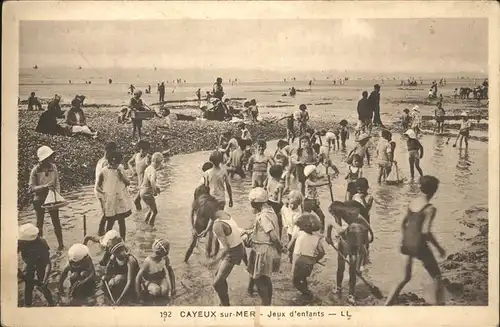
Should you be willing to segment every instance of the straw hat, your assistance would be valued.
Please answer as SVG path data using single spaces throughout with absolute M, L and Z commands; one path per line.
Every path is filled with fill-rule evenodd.
M 316 166 L 314 165 L 307 165 L 304 169 L 304 176 L 307 177 L 313 172 L 316 170 Z
M 359 142 L 366 139 L 371 138 L 371 136 L 370 135 L 366 133 L 363 133 L 357 136 L 359 137 L 356 138 L 356 142 Z
M 46 159 L 51 156 L 54 152 L 50 147 L 46 146 L 41 146 L 37 151 L 37 156 L 40 162 L 44 161 Z
M 81 261 L 84 258 L 88 255 L 89 255 L 89 251 L 88 247 L 82 244 L 78 243 L 71 246 L 68 251 L 68 257 L 70 261 L 77 262 Z
M 21 225 L 19 228 L 19 240 L 24 241 L 32 241 L 36 239 L 38 235 L 39 231 L 39 229 L 35 226 L 33 224 L 27 223 L 28 224 Z
M 163 252 L 164 255 L 168 255 L 169 251 L 170 245 L 168 241 L 164 239 L 157 239 L 153 242 L 152 249 L 153 251 L 158 253 L 159 252 Z
M 107 232 L 106 233 L 100 240 L 100 244 L 105 247 L 107 247 L 111 242 L 113 240 L 121 239 L 120 234 L 115 230 L 111 230 Z
M 252 189 L 249 194 L 249 198 L 250 202 L 259 203 L 264 203 L 268 201 L 268 195 L 267 191 L 263 188 L 259 187 Z
M 412 139 L 416 139 L 416 134 L 414 130 L 413 129 L 409 129 L 403 134 L 406 135 L 410 138 Z

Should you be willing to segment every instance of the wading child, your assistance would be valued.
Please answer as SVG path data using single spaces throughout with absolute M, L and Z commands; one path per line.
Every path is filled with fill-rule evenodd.
M 288 192 L 290 188 L 290 179 L 292 168 L 291 160 L 290 159 L 290 155 L 291 149 L 287 141 L 283 140 L 279 140 L 277 144 L 277 149 L 275 153 L 274 158 L 275 165 L 278 165 L 282 167 L 283 171 L 281 178 L 281 182 L 283 186 L 283 192 L 284 194 Z
M 87 246 L 88 242 L 91 241 L 99 244 L 105 251 L 103 256 L 99 263 L 102 266 L 106 266 L 108 263 L 111 255 L 110 250 L 110 246 L 116 242 L 123 241 L 118 232 L 114 230 L 109 230 L 105 235 L 101 237 L 91 236 L 85 236 L 83 243 L 83 245 Z
M 421 118 L 420 114 L 419 107 L 417 104 L 416 106 L 414 106 L 412 110 L 411 129 L 413 129 L 417 137 L 421 130 L 420 131 L 421 123 Z
M 108 155 L 113 152 L 117 150 L 117 146 L 115 142 L 109 142 L 105 145 L 104 152 L 104 156 L 97 162 L 95 172 L 96 172 L 95 177 L 95 184 L 96 186 L 100 174 L 103 168 L 108 165 L 107 159 Z M 95 195 L 99 202 L 102 212 L 102 217 L 98 229 L 98 235 L 100 236 L 104 235 L 107 221 L 104 211 L 104 204 L 102 194 L 98 192 L 94 189 Z
M 145 169 L 150 165 L 151 161 L 151 155 L 149 154 L 150 146 L 149 142 L 141 140 L 136 144 L 136 148 L 138 152 L 128 161 L 128 167 L 132 168 L 133 167 L 135 168 L 134 175 L 137 175 L 138 182 L 137 183 L 138 188 L 140 189 L 143 181 Z M 134 200 L 134 203 L 137 210 L 142 210 L 140 191 L 138 192 Z
M 363 176 L 363 169 L 362 160 L 360 156 L 355 153 L 352 157 L 352 161 L 350 165 L 349 163 L 348 170 L 349 172 L 345 178 L 348 184 L 347 183 L 346 195 L 345 200 L 351 200 L 353 196 L 357 191 L 355 182 Z
M 378 164 L 379 173 L 378 176 L 378 182 L 379 184 L 384 180 L 385 182 L 386 177 L 390 174 L 392 166 L 393 160 L 393 151 L 392 146 L 390 142 L 392 138 L 392 134 L 387 130 L 383 129 L 380 133 L 380 138 L 376 149 Z
M 101 277 L 105 288 L 108 287 L 111 294 L 108 291 L 108 295 L 112 295 L 113 296 L 112 300 L 115 299 L 114 304 L 119 305 L 123 302 L 127 302 L 136 299 L 135 286 L 136 277 L 139 270 L 139 265 L 137 260 L 128 250 L 123 242 L 118 241 L 117 243 L 113 244 L 110 250 L 112 256 L 106 268 L 105 276 Z
M 401 122 L 403 130 L 405 131 L 410 128 L 411 124 L 411 117 L 409 114 L 410 111 L 408 109 L 404 109 L 403 112 L 403 114 L 401 118 Z
M 169 254 L 170 245 L 168 241 L 164 239 L 158 239 L 153 242 L 152 249 L 153 253 L 146 258 L 136 277 L 135 284 L 136 293 L 140 298 L 142 294 L 141 289 L 147 292 L 148 296 L 159 297 L 170 297 L 176 295 L 176 288 L 174 271 L 170 263 Z
M 364 133 L 360 135 L 359 135 L 356 140 L 357 144 L 354 148 L 348 155 L 347 163 L 350 164 L 352 161 L 352 156 L 355 154 L 359 155 L 359 156 L 361 160 L 361 164 L 364 165 L 364 160 L 366 156 L 367 162 L 367 164 L 370 165 L 370 157 L 371 159 L 370 153 L 368 149 L 369 147 L 368 143 L 371 137 L 371 136 L 365 133 Z
M 247 170 L 252 172 L 252 188 L 259 187 L 265 187 L 266 182 L 267 178 L 268 165 L 272 165 L 274 163 L 271 157 L 264 153 L 267 146 L 266 142 L 263 140 L 259 140 L 257 143 L 257 153 L 250 157 L 248 163 Z
M 428 244 L 430 243 L 438 250 L 441 257 L 445 257 L 445 251 L 439 244 L 431 231 L 431 227 L 436 214 L 436 208 L 429 202 L 436 192 L 439 184 L 439 180 L 432 176 L 427 175 L 420 178 L 420 185 L 421 195 L 410 203 L 408 209 L 406 216 L 403 221 L 402 226 L 403 237 L 401 248 L 401 253 L 407 256 L 404 279 L 399 283 L 393 292 L 386 301 L 386 305 L 392 305 L 405 285 L 411 280 L 412 267 L 414 258 L 422 261 L 423 265 L 434 281 L 434 288 L 437 305 L 444 305 L 444 296 L 440 270 L 437 262 Z
M 334 171 L 333 177 L 335 177 L 339 174 L 339 170 L 338 169 L 333 163 L 330 156 L 331 152 L 329 148 L 324 146 L 319 147 L 319 144 L 314 144 L 313 147 L 314 151 L 317 153 L 318 163 L 317 168 L 317 172 L 319 177 L 325 177 L 328 173 L 329 168 L 330 168 Z
M 307 278 L 311 275 L 314 265 L 325 256 L 325 252 L 321 236 L 314 227 L 312 223 L 307 223 L 296 231 L 288 245 L 288 249 L 292 249 L 293 255 L 293 266 L 292 270 L 293 274 L 292 278 L 294 287 L 301 292 L 304 296 L 312 297 L 312 292 L 308 289 Z M 317 219 L 318 218 L 311 214 L 303 214 L 311 217 L 305 218 L 309 220 Z M 298 219 L 302 219 L 305 217 L 300 217 Z
M 322 145 L 322 149 L 323 147 L 327 148 L 329 153 L 333 150 L 340 149 L 339 142 L 339 140 L 336 134 L 332 131 L 328 131 L 325 136 L 325 144 Z
M 288 142 L 288 143 L 293 144 L 293 141 L 294 143 L 296 137 L 295 132 L 294 122 L 295 120 L 294 114 L 292 113 L 277 120 L 277 122 L 282 121 L 280 120 L 286 119 L 286 138 Z
M 209 158 L 209 159 L 213 166 L 211 169 L 207 170 L 204 174 L 204 185 L 210 190 L 210 194 L 219 202 L 219 206 L 220 210 L 224 210 L 226 202 L 226 190 L 229 198 L 229 207 L 233 207 L 232 190 L 227 171 L 224 166 L 221 165 L 223 157 L 222 153 L 218 151 L 213 151 Z
M 54 301 L 51 293 L 47 285 L 51 270 L 51 266 L 49 246 L 45 240 L 38 236 L 39 232 L 38 228 L 31 224 L 23 224 L 19 229 L 18 249 L 17 250 L 25 264 L 24 272 L 18 269 L 18 277 L 25 282 L 24 305 L 29 308 L 32 304 L 34 286 L 40 286 L 41 290 L 49 305 L 50 306 L 54 306 Z
M 435 110 L 436 129 L 437 133 L 444 133 L 444 123 L 445 119 L 444 118 L 445 114 L 445 110 L 443 109 L 442 104 L 443 103 L 439 102 L 437 107 Z
M 369 188 L 369 184 L 367 178 L 361 177 L 355 182 L 356 186 L 356 194 L 353 195 L 352 200 L 357 202 L 362 205 L 365 210 L 363 216 L 370 225 L 370 217 L 369 213 L 372 207 L 374 199 L 368 192 Z M 369 251 L 369 247 L 367 244 L 366 249 L 366 254 L 363 261 L 361 262 L 362 266 L 361 267 L 361 271 L 364 271 L 364 266 L 370 263 L 369 254 L 368 249 Z
M 122 153 L 115 151 L 109 154 L 107 159 L 108 163 L 100 172 L 97 183 L 95 187 L 96 192 L 102 193 L 104 214 L 107 221 L 106 231 L 111 230 L 115 222 L 118 221 L 120 233 L 120 236 L 125 240 L 126 230 L 125 219 L 131 215 L 131 203 L 128 192 L 127 187 L 130 183 L 129 179 L 125 175 L 124 167 L 120 164 L 122 160 Z
M 369 224 L 363 217 L 359 203 L 352 201 L 343 202 L 335 201 L 330 205 L 329 210 L 334 218 L 328 225 L 326 240 L 327 243 L 337 248 L 338 253 L 336 281 L 336 286 L 333 290 L 334 295 L 340 293 L 342 289 L 342 285 L 346 262 L 344 258 L 348 258 L 349 264 L 349 288 L 348 303 L 355 304 L 356 272 L 362 264 L 365 253 L 366 246 L 373 241 L 374 236 Z M 332 230 L 335 230 L 336 238 L 336 243 L 332 239 Z M 342 220 L 347 224 L 342 227 Z
M 242 140 L 238 138 L 237 140 L 238 146 L 235 150 L 231 151 L 230 154 L 228 162 L 228 166 L 227 170 L 231 177 L 232 179 L 234 176 L 234 174 L 238 174 L 243 180 L 246 176 L 243 168 L 243 163 L 244 151 L 245 147 L 241 141 Z
M 409 160 L 411 179 L 414 180 L 414 169 L 416 168 L 420 175 L 420 176 L 424 176 L 419 164 L 421 158 L 422 160 L 424 153 L 424 149 L 420 142 L 419 142 L 415 133 L 412 129 L 410 129 L 404 133 L 408 138 L 407 143 L 407 147 L 409 155 Z
M 71 246 L 68 251 L 68 263 L 63 270 L 60 277 L 58 286 L 59 290 L 59 294 L 63 294 L 64 282 L 68 276 L 69 272 L 70 287 L 68 293 L 72 298 L 83 298 L 94 294 L 95 290 L 95 277 L 96 277 L 94 265 L 90 256 L 88 247 L 78 243 Z
M 283 223 L 281 213 L 281 209 L 283 205 L 282 199 L 283 195 L 284 186 L 281 182 L 283 171 L 282 167 L 278 165 L 273 165 L 269 170 L 270 179 L 268 179 L 266 190 L 267 190 L 269 197 L 268 203 L 273 209 L 277 216 L 278 220 L 278 233 L 281 240 L 283 227 Z
M 53 150 L 47 146 L 43 146 L 37 149 L 37 155 L 39 163 L 31 170 L 29 183 L 30 191 L 34 194 L 33 205 L 36 215 L 37 222 L 36 223 L 40 236 L 43 237 L 43 228 L 46 209 L 43 206 L 50 192 L 60 192 L 60 186 L 57 167 L 54 162 L 55 154 Z M 54 228 L 54 232 L 58 242 L 58 250 L 60 251 L 64 248 L 62 230 L 59 215 L 59 210 L 56 208 L 49 211 L 49 212 Z
M 348 124 L 347 120 L 344 119 L 340 121 L 340 136 L 342 148 L 345 149 L 346 147 L 346 142 L 349 138 Z
M 472 124 L 471 123 L 468 119 L 468 115 L 465 111 L 462 114 L 462 121 L 460 127 L 459 133 L 453 147 L 456 147 L 456 143 L 460 138 L 460 148 L 462 148 L 462 143 L 465 142 L 465 146 L 467 149 L 468 145 L 468 140 Z
M 219 209 L 212 218 L 213 220 L 213 231 L 221 245 L 221 250 L 218 256 L 209 264 L 212 266 L 220 262 L 220 265 L 216 272 L 213 286 L 220 300 L 220 306 L 230 306 L 227 279 L 235 265 L 240 265 L 242 261 L 246 261 L 246 254 L 241 235 L 241 231 L 236 222 L 232 219 L 230 215 Z
M 302 214 L 303 200 L 303 196 L 298 190 L 294 190 L 289 193 L 286 205 L 282 207 L 281 214 L 283 218 L 283 221 L 287 231 L 287 242 L 291 242 L 292 236 L 298 228 L 296 225 L 297 218 Z M 292 264 L 292 257 L 293 251 L 289 251 L 289 260 Z
M 321 231 L 324 232 L 325 226 L 325 216 L 320 207 L 319 195 L 318 194 L 317 187 L 320 187 L 329 185 L 329 181 L 322 181 L 317 175 L 316 170 L 316 166 L 312 165 L 309 165 L 304 168 L 305 184 L 304 210 L 304 212 L 314 212 L 319 218 L 321 222 Z
M 149 225 L 154 226 L 155 219 L 158 213 L 155 197 L 160 193 L 160 189 L 157 184 L 157 171 L 161 166 L 164 159 L 163 155 L 158 152 L 153 154 L 151 159 L 151 163 L 145 170 L 142 185 L 141 183 L 140 193 L 141 199 L 146 203 L 149 208 L 149 210 L 145 217 L 145 222 L 151 224 Z
M 299 122 L 299 136 L 303 136 L 306 132 L 308 127 L 309 118 L 309 114 L 307 110 L 307 106 L 305 104 L 301 104 L 299 107 L 298 124 Z
M 229 142 L 232 138 L 232 134 L 231 131 L 225 131 L 220 136 L 218 142 L 218 149 L 224 149 L 220 151 L 224 154 L 225 158 L 228 158 L 230 154 L 230 151 L 234 150 L 229 148 Z
M 305 183 L 304 168 L 308 165 L 316 165 L 318 162 L 317 154 L 312 147 L 310 140 L 306 135 L 300 137 L 299 142 L 299 148 L 296 153 L 296 157 L 294 156 L 291 161 L 294 166 L 293 170 L 297 179 L 300 184 L 300 189 L 303 195 L 305 192 Z

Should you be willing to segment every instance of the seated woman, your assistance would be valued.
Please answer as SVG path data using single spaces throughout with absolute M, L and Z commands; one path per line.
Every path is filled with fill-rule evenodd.
M 83 298 L 92 295 L 95 290 L 95 270 L 94 265 L 90 256 L 88 247 L 82 244 L 77 243 L 70 247 L 68 251 L 68 257 L 69 261 L 65 268 L 64 268 L 59 281 L 59 294 L 63 294 L 64 283 L 69 273 L 71 273 L 69 277 L 70 283 L 69 295 L 74 298 Z
M 112 297 L 116 305 L 120 305 L 124 301 L 135 299 L 135 282 L 137 273 L 139 270 L 139 265 L 137 260 L 133 255 L 129 253 L 124 243 L 118 240 L 118 242 L 111 246 L 110 251 L 112 255 L 110 260 L 106 268 L 106 272 L 102 279 L 104 285 L 108 287 Z M 116 295 L 120 295 L 117 298 Z
M 39 133 L 54 135 L 67 135 L 67 131 L 65 128 L 58 124 L 57 119 L 60 118 L 64 118 L 64 113 L 61 109 L 59 102 L 60 102 L 60 98 L 57 94 L 51 102 L 47 106 L 47 110 L 42 113 L 37 124 L 35 131 Z
M 89 127 L 86 125 L 86 121 L 85 116 L 82 109 L 81 110 L 81 105 L 82 101 L 80 97 L 77 97 L 71 101 L 72 108 L 67 112 L 66 119 L 66 123 L 70 132 L 74 134 L 78 134 L 79 133 L 91 136 L 96 139 L 98 133 L 91 131 Z
M 136 292 L 139 296 L 143 293 L 140 291 L 144 291 L 149 295 L 155 297 L 168 297 L 170 292 L 170 296 L 175 295 L 175 276 L 172 268 L 170 264 L 170 260 L 168 255 L 170 246 L 168 241 L 164 239 L 159 239 L 154 241 L 152 246 L 153 254 L 146 257 L 142 267 L 138 272 L 135 283 Z M 163 258 L 165 262 L 161 262 Z M 168 273 L 168 280 L 167 277 L 167 271 Z

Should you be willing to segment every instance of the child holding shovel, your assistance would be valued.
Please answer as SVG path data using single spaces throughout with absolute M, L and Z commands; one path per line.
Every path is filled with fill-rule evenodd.
M 460 148 L 462 148 L 462 143 L 465 142 L 465 146 L 467 149 L 468 145 L 468 140 L 472 124 L 471 123 L 468 119 L 468 115 L 465 111 L 462 114 L 462 121 L 460 127 L 459 134 L 458 134 L 454 144 L 453 147 L 456 147 L 458 141 L 460 138 Z

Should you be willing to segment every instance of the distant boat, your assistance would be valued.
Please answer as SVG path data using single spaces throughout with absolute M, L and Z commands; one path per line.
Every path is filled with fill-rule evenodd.
M 39 66 L 35 65 L 34 64 L 33 69 L 38 69 L 38 67 Z
M 80 70 L 83 68 L 80 66 L 77 68 Z

